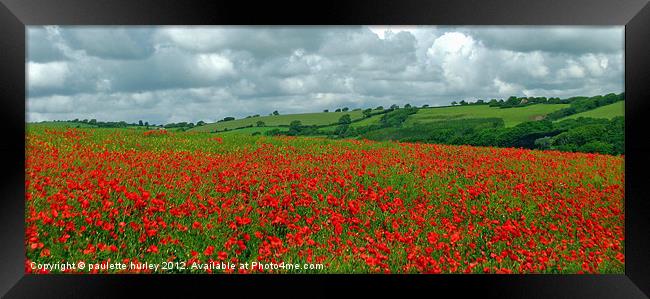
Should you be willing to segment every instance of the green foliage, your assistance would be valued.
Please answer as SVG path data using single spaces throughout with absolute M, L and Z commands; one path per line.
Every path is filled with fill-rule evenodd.
M 278 128 L 274 129 L 273 129 L 265 132 L 265 135 L 270 136 L 276 136 L 281 135 L 281 133 L 280 129 L 276 129 Z
M 618 101 L 614 103 L 609 104 L 590 110 L 571 115 L 561 119 L 572 118 L 586 117 L 593 118 L 604 118 L 611 119 L 618 116 L 624 116 L 625 112 L 624 101 Z
M 186 129 L 194 127 L 194 123 L 180 122 L 178 123 L 172 123 L 166 124 L 165 123 L 164 128 L 170 129 L 175 128 L 180 128 L 178 129 L 184 128 Z
M 535 148 L 546 150 L 551 148 L 553 140 L 552 137 L 548 136 L 544 136 L 546 137 L 539 138 L 534 141 Z
M 611 120 L 583 118 L 567 120 L 555 123 L 547 120 L 524 122 L 512 127 L 505 127 L 503 119 L 495 118 L 453 119 L 423 124 L 417 123 L 410 126 L 393 126 L 389 127 L 373 126 L 358 128 L 356 133 L 367 139 L 376 140 L 393 140 L 407 142 L 421 142 L 447 144 L 463 144 L 481 146 L 516 147 L 534 149 L 551 149 L 565 151 L 575 151 L 618 155 L 624 153 L 624 117 L 616 117 Z
M 300 133 L 302 129 L 302 124 L 300 120 L 295 120 L 291 122 L 289 126 L 289 130 L 288 135 L 293 136 L 300 134 Z
M 338 124 L 344 125 L 348 125 L 352 122 L 351 118 L 349 114 L 344 114 L 346 115 L 341 116 L 338 121 Z
M 596 153 L 607 154 L 611 154 L 614 150 L 614 145 L 601 141 L 592 141 L 590 142 L 585 144 L 579 147 L 578 147 L 577 151 L 582 152 Z
M 385 114 L 380 118 L 380 123 L 382 127 L 398 127 L 402 125 L 410 115 L 417 113 L 418 109 L 411 107 L 409 108 L 405 108 L 401 109 L 391 108 L 393 110 Z
M 390 127 L 371 130 L 361 136 L 371 140 L 394 140 L 408 142 L 423 142 L 449 144 L 468 144 L 473 138 L 474 134 L 484 129 L 491 129 L 485 131 L 493 131 L 493 129 L 503 127 L 503 120 L 498 118 L 489 118 L 485 119 L 471 119 L 455 120 L 423 124 L 416 124 L 412 126 L 404 127 Z
M 616 95 L 616 94 L 611 93 L 603 96 L 583 97 L 574 97 L 567 99 L 570 103 L 570 107 L 559 110 L 552 113 L 548 114 L 547 118 L 552 120 L 556 120 L 575 114 L 595 109 L 599 107 L 611 104 L 620 101 L 624 101 L 624 93 Z
M 506 109 L 502 109 L 499 107 L 490 107 L 486 105 L 471 104 L 473 105 L 458 106 L 436 107 L 418 110 L 418 113 L 409 117 L 404 125 L 407 126 L 416 123 L 425 123 L 441 121 L 446 121 L 452 119 L 489 118 L 496 117 L 504 119 L 506 127 L 511 127 L 523 122 L 535 120 L 543 119 L 545 115 L 554 111 L 567 107 L 567 104 L 557 105 L 552 105 L 538 104 L 513 107 Z

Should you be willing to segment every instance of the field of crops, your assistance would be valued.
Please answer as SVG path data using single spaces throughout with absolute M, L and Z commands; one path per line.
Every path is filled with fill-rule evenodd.
M 327 125 L 337 123 L 340 117 L 348 113 L 352 119 L 358 119 L 362 118 L 362 112 L 357 110 L 358 111 L 309 113 L 293 114 L 264 116 L 248 118 L 243 118 L 230 121 L 212 123 L 191 129 L 190 131 L 201 132 L 210 132 L 216 130 L 222 131 L 226 129 L 232 130 L 241 127 L 250 126 L 248 125 L 256 126 L 257 122 L 260 121 L 264 122 L 266 126 L 271 126 L 288 125 L 295 120 L 299 120 L 304 125 Z
M 611 104 L 599 107 L 592 110 L 587 111 L 568 116 L 562 119 L 575 119 L 581 117 L 602 118 L 611 119 L 620 116 L 624 116 L 625 109 L 624 106 L 625 101 L 618 101 L 618 102 Z
M 506 127 L 511 127 L 523 122 L 542 119 L 545 115 L 552 112 L 570 106 L 567 104 L 535 104 L 530 106 L 507 108 L 490 107 L 487 105 L 474 105 L 447 107 L 436 107 L 421 109 L 415 114 L 409 117 L 406 122 L 406 125 L 417 123 L 423 123 L 456 119 L 481 118 L 503 118 Z
M 175 263 L 175 269 L 155 272 L 204 273 L 233 272 L 300 273 L 624 273 L 624 159 L 620 156 L 499 148 L 304 138 L 233 135 L 117 129 L 69 129 L 28 126 L 26 153 L 26 252 L 25 271 L 43 273 L 51 270 L 33 270 L 32 263 Z M 202 265 L 254 262 L 262 264 L 321 264 L 322 269 L 206 269 Z M 108 270 L 90 272 L 151 272 L 156 270 Z

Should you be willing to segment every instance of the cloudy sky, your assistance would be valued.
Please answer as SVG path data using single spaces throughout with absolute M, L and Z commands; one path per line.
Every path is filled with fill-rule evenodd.
M 343 107 L 358 108 L 411 104 L 448 105 L 451 101 L 529 96 L 563 97 L 623 92 L 624 27 L 485 27 L 396 26 L 274 27 L 252 26 L 169 27 L 165 26 L 147 27 L 87 26 L 77 27 L 29 27 L 27 31 L 27 121 L 95 118 L 99 120 L 136 122 L 140 120 L 155 123 L 213 121 L 229 116 L 240 117 L 255 114 L 266 115 L 275 110 L 282 114 L 319 111 Z

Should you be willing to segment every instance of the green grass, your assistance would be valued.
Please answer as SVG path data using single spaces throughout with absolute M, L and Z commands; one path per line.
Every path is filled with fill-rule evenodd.
M 255 126 L 258 121 L 263 121 L 266 126 L 270 126 L 289 125 L 292 121 L 297 120 L 301 121 L 303 125 L 326 125 L 336 123 L 340 117 L 346 114 L 349 114 L 353 120 L 358 119 L 362 117 L 362 111 L 348 111 L 346 112 L 340 112 L 292 114 L 273 116 L 263 116 L 251 118 L 247 118 L 224 122 L 212 123 L 199 127 L 197 127 L 187 131 L 204 132 L 210 132 L 216 130 L 233 129 L 250 125 Z
M 274 129 L 287 130 L 287 128 L 275 127 L 250 127 L 252 128 L 247 128 L 231 130 L 229 131 L 213 133 L 217 136 L 222 136 L 241 135 L 250 135 L 256 132 L 263 134 L 266 132 Z
M 367 126 L 375 124 L 379 124 L 379 122 L 383 114 L 378 114 L 380 115 L 374 115 L 368 118 L 363 119 L 357 122 L 353 122 L 351 125 L 351 127 L 360 127 Z
M 537 104 L 529 106 L 503 109 L 486 105 L 472 105 L 466 106 L 444 107 L 436 108 L 436 107 L 420 109 L 416 114 L 410 116 L 405 123 L 405 127 L 417 123 L 424 123 L 456 119 L 481 118 L 503 118 L 506 127 L 511 127 L 523 122 L 542 119 L 546 114 L 570 106 L 567 104 Z
M 31 126 L 37 127 L 39 126 L 43 126 L 55 128 L 77 128 L 75 127 L 84 128 L 93 128 L 97 127 L 94 125 L 90 125 L 85 123 L 77 122 L 60 122 L 48 121 L 46 122 L 39 122 L 29 123 L 26 125 Z
M 559 120 L 570 119 L 576 119 L 580 117 L 601 118 L 611 119 L 618 116 L 624 116 L 624 101 L 620 101 L 591 110 L 572 115 L 566 117 Z

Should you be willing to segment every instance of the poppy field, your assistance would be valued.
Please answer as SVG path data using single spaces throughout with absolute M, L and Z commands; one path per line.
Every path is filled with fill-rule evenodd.
M 29 273 L 475 273 L 624 273 L 624 156 L 517 149 L 299 137 L 275 137 L 121 129 L 29 127 L 26 135 L 25 206 L 25 271 Z M 172 269 L 57 269 L 33 268 L 34 264 L 58 264 L 66 262 L 92 264 L 130 263 L 173 264 Z M 204 265 L 250 263 L 323 265 L 320 269 L 213 268 Z

